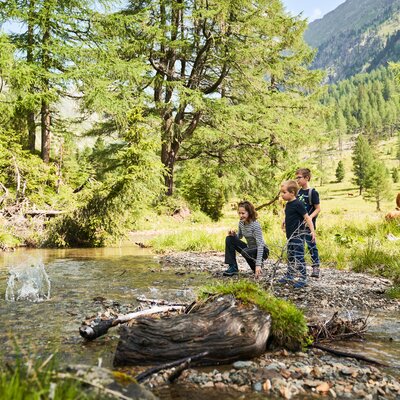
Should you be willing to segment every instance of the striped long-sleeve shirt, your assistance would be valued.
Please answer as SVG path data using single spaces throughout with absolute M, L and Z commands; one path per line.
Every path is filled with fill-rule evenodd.
M 264 249 L 266 246 L 264 241 L 261 227 L 258 221 L 253 221 L 246 223 L 243 221 L 239 221 L 238 236 L 240 240 L 243 237 L 245 237 L 248 247 L 249 248 L 257 248 L 257 255 L 256 264 L 257 266 L 262 264 L 262 260 Z

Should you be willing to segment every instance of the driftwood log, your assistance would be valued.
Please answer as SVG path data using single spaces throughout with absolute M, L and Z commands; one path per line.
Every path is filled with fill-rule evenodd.
M 144 318 L 136 319 L 134 326 L 120 326 L 120 338 L 114 358 L 114 365 L 156 365 L 196 356 L 204 352 L 205 356 L 191 363 L 197 365 L 201 364 L 206 365 L 230 363 L 237 360 L 248 359 L 265 353 L 267 340 L 270 332 L 271 319 L 268 314 L 254 306 L 245 306 L 237 302 L 233 296 L 223 296 L 191 309 L 190 313 L 158 319 Z
M 148 309 L 127 314 L 118 316 L 117 318 L 113 318 L 102 320 L 99 323 L 92 325 L 83 324 L 79 329 L 79 332 L 82 337 L 88 340 L 93 340 L 107 333 L 110 328 L 118 325 L 132 320 L 136 318 L 160 313 L 164 313 L 172 311 L 183 311 L 185 308 L 185 306 L 171 306 L 159 306 Z

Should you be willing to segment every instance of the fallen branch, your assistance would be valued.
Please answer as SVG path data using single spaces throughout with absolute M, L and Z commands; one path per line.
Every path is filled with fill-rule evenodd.
M 167 300 L 159 299 L 152 299 L 146 298 L 142 296 L 138 296 L 140 297 L 136 297 L 136 299 L 138 302 L 142 302 L 147 303 L 160 305 L 177 306 L 182 306 L 186 307 L 188 305 L 184 303 L 178 303 L 168 302 Z
M 348 320 L 344 320 L 338 317 L 338 312 L 335 312 L 331 318 L 324 322 L 319 322 L 308 325 L 310 333 L 316 342 L 323 340 L 335 340 L 346 339 L 357 336 L 358 337 L 363 337 L 363 334 L 367 331 L 369 315 L 365 318 L 352 319 Z
M 119 324 L 121 324 L 131 320 L 137 318 L 144 316 L 171 311 L 181 311 L 185 309 L 185 306 L 161 306 L 155 307 L 145 310 L 131 313 L 119 316 L 117 318 L 99 321 L 101 322 L 96 325 L 92 326 L 84 325 L 79 328 L 79 332 L 82 337 L 88 340 L 93 340 L 107 333 L 110 328 Z
M 135 378 L 138 383 L 142 382 L 152 375 L 162 370 L 171 368 L 177 366 L 179 366 L 177 370 L 167 379 L 172 383 L 182 373 L 184 369 L 187 369 L 190 365 L 192 361 L 197 361 L 210 353 L 206 351 L 193 356 L 166 363 L 150 368 L 136 376 Z M 176 373 L 179 371 L 179 374 Z
M 375 360 L 364 356 L 359 354 L 351 353 L 338 350 L 316 343 L 315 343 L 310 346 L 321 350 L 331 353 L 337 356 L 354 358 L 358 360 L 367 362 L 382 366 L 389 367 L 389 365 L 387 365 Z

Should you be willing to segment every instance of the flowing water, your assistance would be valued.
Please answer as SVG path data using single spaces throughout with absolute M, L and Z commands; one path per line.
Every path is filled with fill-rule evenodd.
M 85 342 L 80 336 L 78 330 L 84 317 L 94 315 L 103 310 L 101 302 L 104 298 L 120 304 L 128 304 L 132 306 L 127 312 L 138 305 L 136 298 L 140 296 L 163 299 L 176 302 L 188 303 L 194 299 L 196 287 L 209 280 L 209 275 L 200 273 L 178 274 L 173 271 L 163 269 L 156 256 L 151 255 L 148 250 L 131 245 L 117 248 L 85 249 L 52 249 L 18 250 L 13 253 L 4 253 L 0 255 L 0 317 L 1 325 L 0 344 L 2 351 L 0 357 L 4 359 L 13 357 L 17 347 L 23 352 L 31 357 L 42 358 L 56 351 L 61 364 L 78 363 L 96 365 L 100 362 L 104 367 L 112 367 L 113 356 L 118 339 L 116 328 L 112 328 L 107 335 L 92 342 Z M 398 315 L 386 314 L 374 314 L 367 342 L 352 343 L 348 350 L 354 352 L 358 351 L 367 356 L 400 368 L 400 323 Z M 182 387 L 180 397 L 175 393 L 169 395 L 173 398 L 186 398 Z M 346 344 L 340 344 L 339 349 L 346 350 Z M 196 398 L 196 394 L 192 393 L 189 397 Z M 177 390 L 175 385 L 170 390 Z
M 12 356 L 16 347 L 39 357 L 54 351 L 59 353 L 62 362 L 96 364 L 101 357 L 103 366 L 111 367 L 114 350 L 117 343 L 116 329 L 111 329 L 108 335 L 91 343 L 85 343 L 79 335 L 78 329 L 85 316 L 91 316 L 104 309 L 99 300 L 105 298 L 121 304 L 131 304 L 132 308 L 138 305 L 136 298 L 142 295 L 148 298 L 159 298 L 186 303 L 192 301 L 195 296 L 194 289 L 207 278 L 201 274 L 180 276 L 171 271 L 163 271 L 156 258 L 143 249 L 131 246 L 118 248 L 47 250 L 18 250 L 13 253 L 3 253 L 0 257 L 0 312 L 1 330 L 0 343 L 4 356 Z

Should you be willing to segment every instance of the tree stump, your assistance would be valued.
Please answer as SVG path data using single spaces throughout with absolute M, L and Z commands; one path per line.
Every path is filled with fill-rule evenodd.
M 270 332 L 271 320 L 270 315 L 253 305 L 245 305 L 238 303 L 233 296 L 223 296 L 194 308 L 190 313 L 158 319 L 142 318 L 135 320 L 134 326 L 120 326 L 120 338 L 115 354 L 114 365 L 156 365 L 198 355 L 206 351 L 207 355 L 193 363 L 206 365 L 230 363 L 238 360 L 249 359 L 265 353 L 267 340 Z

